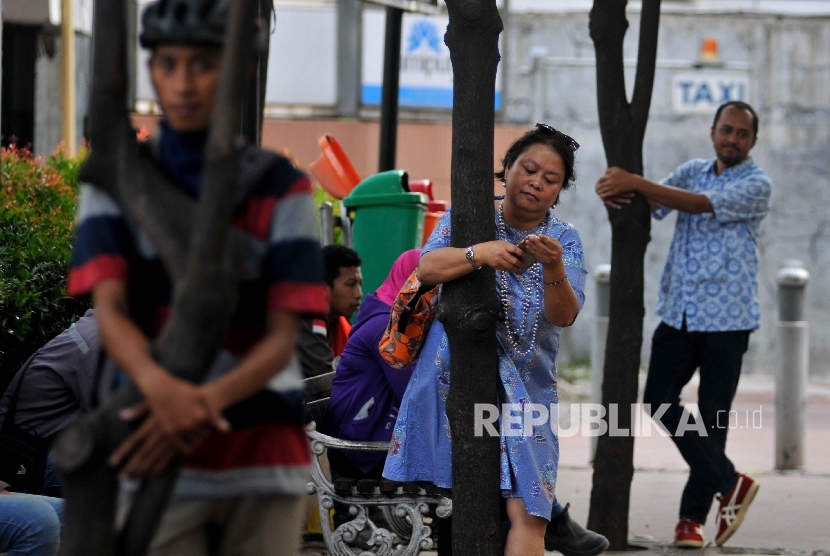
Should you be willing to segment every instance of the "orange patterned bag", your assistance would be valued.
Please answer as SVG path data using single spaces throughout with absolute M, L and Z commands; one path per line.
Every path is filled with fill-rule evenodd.
M 384 360 L 391 366 L 397 369 L 402 369 L 416 359 L 426 339 L 429 328 L 435 316 L 437 309 L 439 286 L 422 285 L 419 280 L 414 270 L 401 289 L 391 309 L 389 322 L 379 344 L 379 351 Z

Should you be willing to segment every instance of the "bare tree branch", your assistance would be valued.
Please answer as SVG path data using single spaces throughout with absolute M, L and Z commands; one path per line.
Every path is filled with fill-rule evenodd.
M 172 312 L 153 349 L 161 365 L 178 376 L 193 381 L 200 381 L 217 352 L 226 331 L 236 287 L 236 261 L 227 238 L 231 213 L 238 190 L 239 129 L 241 92 L 255 24 L 257 0 L 245 0 L 232 3 L 216 101 L 208 144 L 202 192 L 197 208 L 168 193 L 175 189 L 155 170 L 153 161 L 140 157 L 125 113 L 125 14 L 123 1 L 96 2 L 95 41 L 91 129 L 92 153 L 83 174 L 85 180 L 110 192 L 152 240 L 174 284 Z M 118 487 L 114 471 L 107 462 L 109 455 L 132 430 L 118 416 L 119 410 L 140 400 L 140 393 L 130 384 L 117 392 L 107 404 L 83 418 L 57 441 L 56 452 L 67 496 L 63 553 L 72 556 L 108 555 L 113 553 L 144 554 L 160 518 L 176 477 L 177 465 L 173 465 L 164 476 L 142 486 L 118 543 L 114 531 L 115 495 Z
M 660 19 L 661 0 L 644 0 L 642 4 L 638 53 L 638 60 L 631 106 L 632 117 L 636 136 L 644 137 L 646 128 L 652 95 L 655 72 Z M 638 148 L 642 151 L 642 142 Z
M 91 152 L 81 171 L 81 180 L 94 185 L 107 192 L 128 211 L 137 224 L 150 238 L 173 279 L 181 275 L 187 251 L 187 239 L 186 228 L 192 220 L 195 205 L 186 195 L 168 186 L 166 180 L 156 167 L 140 154 L 127 112 L 126 37 L 126 14 L 124 2 L 120 0 L 96 1 L 95 12 L 93 75 L 100 78 L 93 77 L 90 98 L 90 128 Z M 158 206 L 180 207 L 180 211 L 154 211 L 149 207 Z
M 625 17 L 625 0 L 595 0 L 590 15 L 590 33 L 595 45 L 597 65 L 597 96 L 601 130 L 608 166 L 619 166 L 638 175 L 643 173 L 642 148 L 655 71 L 660 0 L 644 0 L 643 7 L 634 100 L 631 105 L 626 101 L 623 59 L 623 42 L 628 23 Z M 650 206 L 644 197 L 637 195 L 630 204 L 619 210 L 607 208 L 612 234 L 609 329 L 607 334 L 602 393 L 602 402 L 608 414 L 610 407 L 616 407 L 620 429 L 630 427 L 630 407 L 636 401 L 644 314 L 643 296 L 645 251 L 650 238 Z M 605 434 L 597 440 L 588 528 L 607 536 L 611 550 L 626 550 L 628 545 L 628 522 L 631 482 L 633 478 L 633 437 L 611 437 Z
M 600 130 L 609 166 L 614 165 L 623 158 L 619 144 L 615 139 L 625 127 L 625 123 L 622 119 L 627 115 L 629 106 L 626 96 L 622 43 L 628 27 L 625 11 L 627 1 L 611 0 L 595 0 L 589 19 L 589 33 L 595 45 L 598 113 L 600 120 Z

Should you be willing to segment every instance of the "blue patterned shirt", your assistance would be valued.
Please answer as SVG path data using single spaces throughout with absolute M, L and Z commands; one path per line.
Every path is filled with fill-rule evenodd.
M 661 280 L 656 312 L 665 323 L 680 330 L 685 316 L 688 330 L 709 332 L 758 329 L 760 319 L 760 310 L 758 298 L 758 239 L 760 224 L 768 212 L 772 183 L 766 174 L 749 158 L 743 162 L 722 172 L 719 177 L 715 172 L 715 159 L 696 159 L 687 162 L 677 168 L 660 183 L 707 196 L 713 208 L 713 213 L 695 214 L 679 211 L 675 231 Z M 660 220 L 672 211 L 661 205 L 652 215 Z

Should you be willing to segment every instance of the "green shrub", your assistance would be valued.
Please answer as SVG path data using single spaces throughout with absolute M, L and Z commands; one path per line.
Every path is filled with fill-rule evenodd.
M 313 176 L 310 171 L 302 166 L 298 159 L 295 158 L 289 149 L 283 149 L 282 154 L 291 162 L 293 166 L 306 174 L 312 182 L 312 193 L 314 201 L 315 211 L 315 217 L 318 231 L 320 228 L 320 213 L 319 208 L 325 202 L 331 203 L 332 207 L 332 213 L 334 217 L 340 217 L 340 201 L 325 190 L 322 186 Z M 333 239 L 334 243 L 342 243 L 342 236 L 341 229 L 339 226 L 334 228 L 333 233 Z
M 66 278 L 70 264 L 75 211 L 79 187 L 78 169 L 86 153 L 68 158 L 59 147 L 51 157 L 37 156 L 25 149 L 12 146 L 2 149 L 0 200 L 0 388 L 3 388 L 29 355 L 68 326 L 87 309 L 88 303 L 68 298 L 65 293 Z
M 319 208 L 324 202 L 328 202 L 332 204 L 332 213 L 336 220 L 340 215 L 340 201 L 329 193 L 317 182 L 313 181 L 312 189 L 316 211 L 315 217 L 318 225 L 318 229 L 320 229 L 320 218 L 321 214 Z M 333 231 L 333 242 L 337 244 L 342 243 L 342 232 L 340 227 L 336 226 Z

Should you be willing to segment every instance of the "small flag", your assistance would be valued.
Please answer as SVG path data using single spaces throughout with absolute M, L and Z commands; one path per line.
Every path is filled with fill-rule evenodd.
M 327 337 L 327 329 L 326 322 L 321 319 L 315 319 L 312 324 L 312 328 L 313 332 Z

